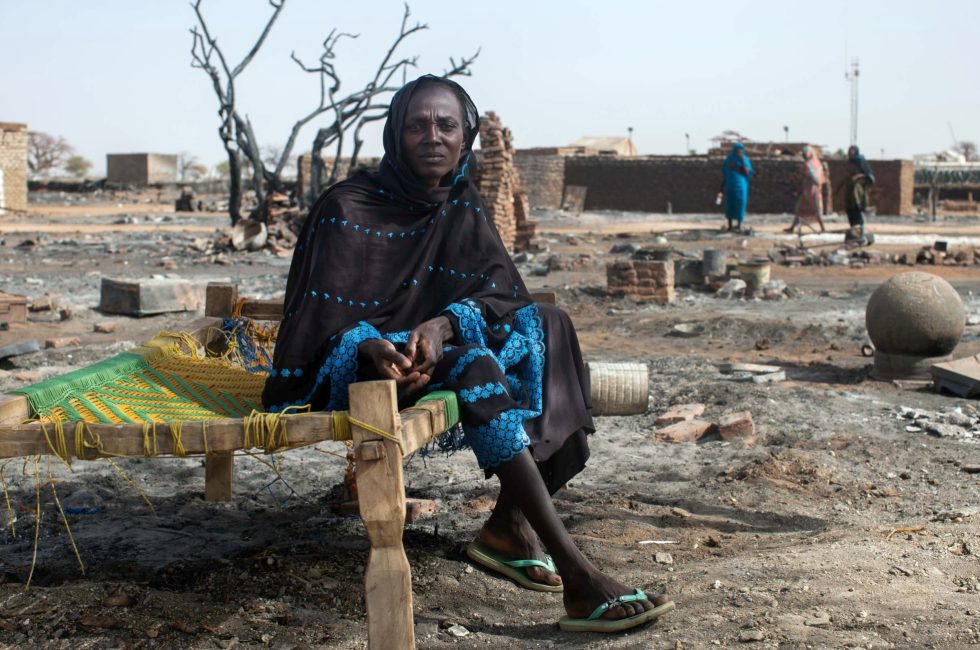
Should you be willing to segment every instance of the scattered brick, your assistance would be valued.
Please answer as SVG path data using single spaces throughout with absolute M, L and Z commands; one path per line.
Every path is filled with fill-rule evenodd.
M 718 429 L 721 438 L 725 440 L 738 439 L 750 444 L 755 438 L 755 428 L 750 411 L 742 411 L 723 415 L 719 418 Z
M 59 337 L 45 340 L 45 348 L 54 349 L 80 345 L 81 341 L 79 337 Z
M 104 321 L 95 324 L 93 328 L 94 331 L 100 333 L 111 333 L 115 331 L 116 327 L 116 323 L 113 321 Z
M 57 307 L 57 302 L 56 298 L 46 293 L 45 295 L 32 301 L 28 307 L 29 311 L 33 312 L 50 311 Z
M 658 441 L 675 443 L 695 442 L 713 429 L 714 425 L 710 422 L 694 419 L 675 423 L 657 430 L 653 434 Z
M 705 410 L 705 405 L 696 403 L 694 404 L 683 404 L 674 406 L 657 418 L 656 423 L 659 427 L 685 421 L 692 420 L 703 414 Z

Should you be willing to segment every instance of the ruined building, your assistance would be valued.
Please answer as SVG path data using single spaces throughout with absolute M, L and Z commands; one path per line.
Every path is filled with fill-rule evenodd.
M 177 183 L 177 156 L 172 154 L 140 153 L 131 154 L 107 154 L 107 182 L 111 185 L 135 185 L 139 186 Z
M 28 134 L 26 124 L 0 122 L 0 214 L 6 210 L 24 210 L 27 206 L 27 164 Z
M 488 211 L 488 217 L 492 219 L 506 247 L 513 251 L 527 250 L 534 235 L 535 225 L 529 218 L 530 207 L 527 194 L 523 187 L 514 159 L 514 150 L 511 131 L 503 126 L 498 116 L 492 111 L 487 113 L 480 119 L 480 140 L 479 187 Z

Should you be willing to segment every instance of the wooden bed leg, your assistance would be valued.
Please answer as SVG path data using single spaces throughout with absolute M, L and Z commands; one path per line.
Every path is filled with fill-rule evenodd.
M 397 444 L 352 423 L 351 427 L 357 460 L 356 481 L 361 514 L 370 542 L 371 548 L 365 575 L 365 588 L 368 625 L 368 646 L 370 650 L 415 650 L 414 625 L 410 567 L 404 549 L 402 540 L 406 506 L 401 452 Z M 401 423 L 397 408 L 396 390 L 394 381 L 374 381 L 350 384 L 350 414 L 352 418 L 401 437 Z
M 234 456 L 232 452 L 218 452 L 206 455 L 205 464 L 206 480 L 204 497 L 206 501 L 231 501 L 232 495 Z

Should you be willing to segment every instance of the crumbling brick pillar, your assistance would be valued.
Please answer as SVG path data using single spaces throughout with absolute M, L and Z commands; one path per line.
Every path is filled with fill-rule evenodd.
M 28 136 L 26 124 L 0 122 L 0 181 L 2 185 L 0 189 L 0 212 L 4 209 L 11 210 L 26 210 L 28 201 L 27 164 Z
M 511 131 L 503 126 L 498 116 L 493 112 L 488 112 L 480 119 L 480 138 L 482 158 L 479 169 L 479 187 L 489 213 L 507 249 L 515 251 L 526 250 L 534 235 L 535 223 L 530 220 L 530 206 L 514 161 L 514 151 Z

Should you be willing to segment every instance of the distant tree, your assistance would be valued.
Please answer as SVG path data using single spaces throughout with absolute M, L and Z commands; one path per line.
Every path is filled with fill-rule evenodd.
M 197 157 L 185 151 L 183 151 L 177 154 L 177 165 L 178 179 L 180 182 L 184 182 L 194 180 L 191 176 L 191 169 L 199 163 Z
M 956 150 L 965 157 L 967 161 L 974 162 L 980 160 L 980 155 L 978 155 L 978 151 L 976 143 L 969 141 L 959 141 L 956 146 Z
M 28 168 L 31 178 L 47 177 L 54 171 L 62 166 L 69 157 L 73 154 L 74 150 L 65 138 L 52 136 L 48 134 L 39 132 L 28 132 Z
M 227 180 L 230 175 L 230 165 L 229 161 L 225 160 L 220 162 L 215 165 L 213 169 L 219 178 Z
M 73 176 L 80 179 L 85 178 L 90 170 L 93 166 L 92 162 L 80 155 L 73 155 L 67 159 L 64 165 L 66 171 Z
M 282 10 L 286 0 L 268 0 L 272 11 L 256 40 L 241 60 L 233 66 L 212 34 L 201 11 L 202 0 L 193 0 L 192 5 L 198 23 L 192 29 L 191 65 L 207 73 L 219 104 L 219 135 L 228 156 L 229 215 L 233 225 L 241 218 L 242 173 L 244 165 L 257 201 L 257 217 L 266 219 L 265 192 L 266 185 L 273 191 L 284 192 L 283 172 L 292 161 L 292 153 L 299 134 L 306 125 L 324 114 L 331 114 L 333 121 L 318 129 L 313 144 L 311 190 L 314 195 L 336 180 L 344 142 L 350 138 L 348 131 L 353 128 L 353 153 L 351 162 L 355 163 L 362 143 L 361 130 L 365 124 L 384 119 L 387 113 L 387 97 L 401 86 L 408 68 L 416 66 L 417 57 L 395 58 L 396 50 L 405 38 L 428 27 L 422 23 L 408 26 L 409 8 L 406 3 L 400 32 L 382 58 L 372 78 L 361 89 L 339 96 L 341 81 L 333 63 L 337 43 L 345 37 L 356 39 L 356 35 L 331 30 L 323 42 L 323 50 L 316 64 L 306 65 L 293 53 L 292 58 L 303 70 L 316 76 L 319 84 L 319 103 L 295 122 L 284 145 L 275 147 L 260 147 L 252 124 L 237 102 L 236 81 L 260 50 Z M 451 68 L 443 76 L 466 75 L 477 54 L 457 61 L 450 59 Z M 336 147 L 335 163 L 328 177 L 321 156 L 322 149 L 331 145 Z
M 209 169 L 207 165 L 199 162 L 191 166 L 189 173 L 191 180 L 199 180 L 207 176 Z
M 282 147 L 275 145 L 264 145 L 261 149 L 262 162 L 267 166 L 274 168 L 278 162 L 282 155 Z

